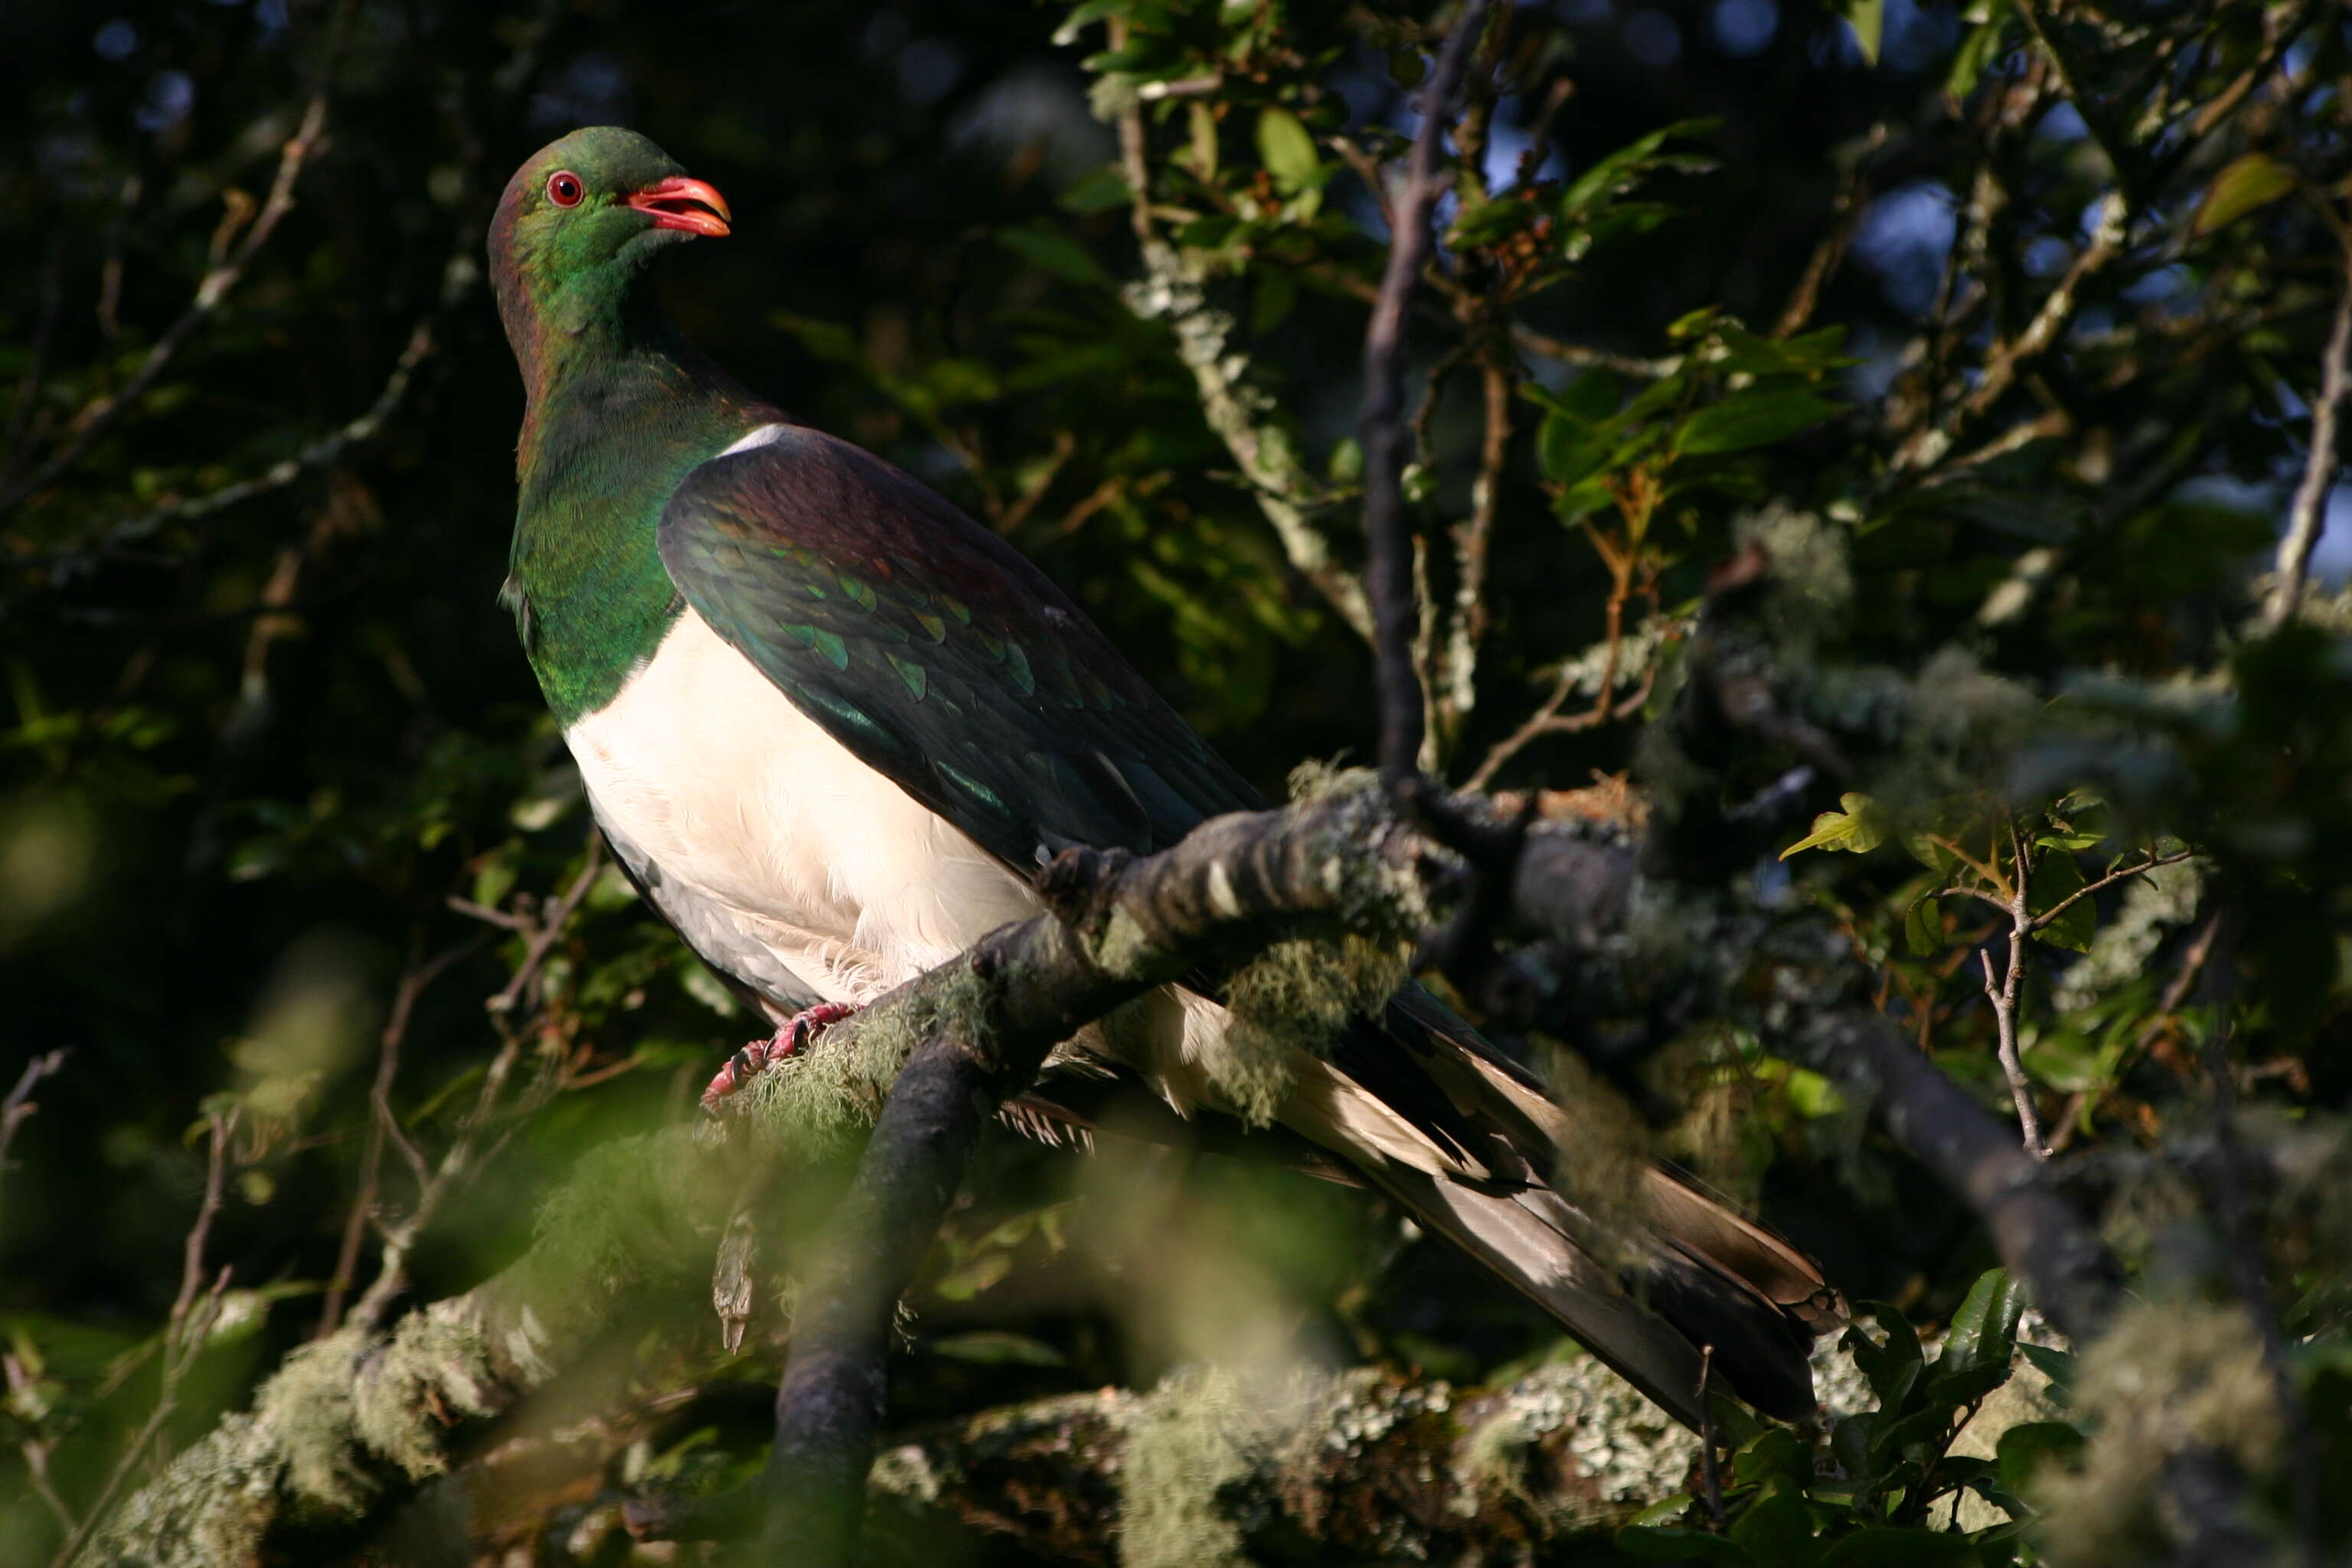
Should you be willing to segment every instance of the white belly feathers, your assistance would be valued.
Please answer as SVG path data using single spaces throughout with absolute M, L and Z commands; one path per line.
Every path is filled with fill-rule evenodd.
M 858 1004 L 956 953 L 995 927 L 1041 911 L 1034 892 L 967 837 L 834 741 L 688 607 L 635 679 L 609 706 L 575 722 L 565 734 L 597 813 L 673 878 L 736 912 L 787 964 L 830 1000 Z

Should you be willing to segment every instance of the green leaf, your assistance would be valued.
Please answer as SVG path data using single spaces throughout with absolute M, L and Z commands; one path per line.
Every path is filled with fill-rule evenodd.
M 1042 226 L 1001 229 L 996 236 L 999 243 L 1039 268 L 1066 280 L 1088 286 L 1109 287 L 1113 279 L 1087 250 L 1066 235 Z
M 1696 413 L 1676 430 L 1673 448 L 1681 455 L 1701 456 L 1746 450 L 1785 440 L 1838 414 L 1839 406 L 1805 387 L 1751 387 Z
M 1694 1505 L 1696 1500 L 1691 1493 L 1682 1492 L 1662 1499 L 1642 1510 L 1629 1523 L 1630 1527 L 1643 1528 L 1657 1526 L 1678 1518 Z
M 1841 796 L 1841 810 L 1818 814 L 1809 835 L 1783 850 L 1779 858 L 1782 862 L 1800 851 L 1815 847 L 1863 854 L 1878 847 L 1887 836 L 1884 815 L 1866 795 L 1849 792 Z
M 1947 79 L 1946 90 L 1956 99 L 1966 100 L 1987 66 L 1998 56 L 2010 15 L 2006 0 L 1994 0 L 1985 19 L 1978 24 L 1958 49 Z
M 2297 178 L 2292 170 L 2262 152 L 2250 152 L 2226 164 L 2209 185 L 2191 229 L 2199 237 L 2210 234 L 2294 191 Z
M 1884 0 L 1845 0 L 1843 13 L 1867 63 L 1874 68 L 1879 62 L 1884 26 Z
M 1132 11 L 1136 0 L 1086 0 L 1066 16 L 1051 37 L 1055 46 L 1066 47 L 1076 41 L 1079 32 L 1089 24 L 1108 17 L 1125 16 Z
M 1569 185 L 1559 203 L 1563 217 L 1580 222 L 1594 205 L 1608 196 L 1625 194 L 1648 172 L 1665 165 L 1687 170 L 1699 161 L 1679 156 L 1660 157 L 1660 149 L 1669 141 L 1696 136 L 1712 132 L 1719 122 L 1713 120 L 1695 120 L 1674 123 L 1645 135 L 1627 146 L 1602 157 Z
M 1769 1480 L 1730 1529 L 1730 1538 L 1760 1568 L 1801 1568 L 1816 1560 L 1811 1515 L 1798 1485 L 1784 1477 Z
M 1297 116 L 1284 108 L 1269 107 L 1260 112 L 1255 132 L 1256 144 L 1263 163 L 1274 179 L 1277 190 L 1286 195 L 1297 194 L 1317 181 L 1320 165 L 1312 134 Z
M 2031 874 L 2028 889 L 2030 911 L 2039 916 L 2085 887 L 2085 879 L 2072 854 L 2061 850 L 2045 854 Z M 2093 899 L 2079 899 L 2054 920 L 2033 933 L 2038 940 L 2053 946 L 2077 952 L 2085 952 L 2095 931 L 2096 912 Z
M 2015 1353 L 2017 1328 L 2025 1304 L 2024 1289 L 2002 1268 L 1980 1273 L 1954 1315 L 1937 1364 L 1939 1371 L 1978 1366 L 1997 1366 L 2006 1371 Z
M 1346 437 L 1335 443 L 1330 453 L 1328 465 L 1328 477 L 1336 485 L 1352 485 L 1361 482 L 1364 468 L 1364 456 L 1360 443 L 1355 437 Z
M 1888 1302 L 1859 1301 L 1855 1308 L 1871 1315 L 1887 1337 L 1885 1345 L 1874 1341 L 1857 1325 L 1848 1327 L 1843 1342 L 1879 1398 L 1882 1416 L 1892 1415 L 1903 1406 L 1922 1368 L 1923 1355 L 1916 1333 L 1904 1313 Z
M 1730 1540 L 1696 1529 L 1664 1526 L 1627 1526 L 1618 1531 L 1614 1543 L 1624 1554 L 1640 1560 L 1684 1563 L 1724 1564 L 1730 1568 L 1756 1568 L 1756 1560 Z
M 1980 1559 L 1972 1542 L 1964 1534 L 1916 1528 L 1870 1525 L 1832 1543 L 1821 1559 L 1825 1568 L 1974 1568 Z
M 2051 1394 L 2062 1401 L 2074 1374 L 2075 1359 L 2073 1352 L 2027 1343 L 2018 1345 L 2018 1352 L 2051 1380 Z
M 1083 214 L 1111 209 L 1129 205 L 1134 195 L 1116 164 L 1104 164 L 1080 177 L 1060 194 L 1056 203 L 1066 211 Z
M 1932 893 L 1917 900 L 1909 906 L 1905 918 L 1905 937 L 1906 948 L 1914 956 L 1925 958 L 1933 956 L 1942 950 L 1944 936 L 1944 923 L 1939 901 Z
M 1620 383 L 1615 374 L 1605 369 L 1590 369 L 1581 374 L 1559 395 L 1556 405 L 1560 413 L 1589 425 L 1596 425 L 1607 420 L 1617 413 L 1622 398 Z
M 1783 1427 L 1771 1427 L 1759 1435 L 1732 1456 L 1732 1473 L 1735 1483 L 1741 1486 L 1759 1486 L 1777 1477 L 1801 1486 L 1811 1479 L 1812 1466 L 1804 1446 L 1792 1431 Z
M 1028 1336 L 1003 1331 L 975 1331 L 948 1336 L 930 1342 L 927 1347 L 932 1353 L 955 1360 L 985 1364 L 1013 1364 L 1055 1368 L 1066 1364 L 1066 1358 L 1050 1344 Z
M 2034 1472 L 2052 1459 L 2069 1459 L 2085 1447 L 2084 1435 L 2064 1421 L 2024 1422 L 2007 1428 L 1996 1443 L 1996 1461 L 2003 1487 L 2013 1492 L 2023 1492 L 2031 1484 Z

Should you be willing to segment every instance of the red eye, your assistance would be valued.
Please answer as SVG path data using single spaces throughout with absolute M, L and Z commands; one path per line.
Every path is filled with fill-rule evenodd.
M 579 204 L 583 195 L 583 186 L 578 176 L 567 170 L 551 175 L 547 185 L 547 194 L 550 200 L 559 206 L 569 208 Z

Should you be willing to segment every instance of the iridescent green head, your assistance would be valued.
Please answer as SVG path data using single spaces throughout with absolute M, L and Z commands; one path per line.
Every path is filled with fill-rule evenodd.
M 554 339 L 575 338 L 619 319 L 635 282 L 654 256 L 677 240 L 729 234 L 730 215 L 722 196 L 707 183 L 688 177 L 653 141 L 623 127 L 593 127 L 573 132 L 539 152 L 515 174 L 502 195 L 489 234 L 489 264 L 504 327 L 528 382 L 535 386 Z

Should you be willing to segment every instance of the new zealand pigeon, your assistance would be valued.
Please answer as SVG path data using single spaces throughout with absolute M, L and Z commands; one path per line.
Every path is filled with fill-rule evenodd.
M 730 233 L 728 205 L 642 135 L 601 127 L 572 132 L 529 160 L 504 190 L 489 237 L 491 278 L 529 395 L 518 447 L 519 510 L 504 602 L 580 768 L 597 823 L 648 902 L 701 957 L 781 1026 L 715 1081 L 713 1094 L 848 1010 L 1043 906 L 1032 884 L 1044 858 L 1072 844 L 1155 852 L 1207 817 L 1265 804 L 1135 671 L 1064 592 L 1004 542 L 900 469 L 764 403 L 680 337 L 646 279 L 654 258 L 681 240 Z M 1318 1056 L 1300 1052 L 1275 1120 L 1546 1308 L 1584 1345 L 1686 1424 L 1698 1423 L 1703 1345 L 1719 1379 L 1759 1409 L 1793 1419 L 1812 1414 L 1810 1340 L 1838 1315 L 1837 1298 L 1801 1253 L 1661 1169 L 1647 1176 L 1647 1220 L 1633 1236 L 1608 1235 L 1550 1184 L 1568 1119 L 1523 1071 L 1416 987 Z M 1160 1113 L 1212 1121 L 1234 1113 L 1200 1064 L 1225 1016 L 1212 995 L 1174 986 L 1121 1023 L 1075 1042 L 1101 1068 L 1085 1079 L 1149 1086 Z M 1088 1088 L 1047 1083 L 1039 1097 L 1075 1105 Z

